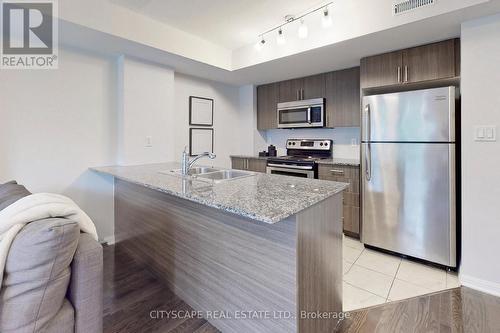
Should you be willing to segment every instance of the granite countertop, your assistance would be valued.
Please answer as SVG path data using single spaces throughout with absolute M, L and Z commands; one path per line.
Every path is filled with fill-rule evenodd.
M 181 168 L 179 163 L 163 163 L 134 166 L 115 166 L 90 168 L 94 171 L 111 175 L 119 179 L 143 186 L 185 199 L 262 222 L 272 224 L 276 223 L 344 190 L 349 184 L 337 182 L 298 178 L 294 177 L 248 172 L 253 176 L 219 182 L 201 180 L 191 177 L 184 178 L 180 175 L 171 173 L 170 170 Z
M 339 158 L 334 158 L 330 159 L 326 159 L 318 160 L 318 164 L 330 164 L 339 165 L 353 166 L 357 166 L 361 165 L 359 159 Z M 232 155 L 229 157 L 242 158 L 260 159 L 264 159 L 266 160 L 270 158 L 269 156 L 264 157 L 245 155 Z
M 321 164 L 330 164 L 337 165 L 354 166 L 358 166 L 361 164 L 360 163 L 359 159 L 336 158 L 335 158 L 331 159 L 327 159 L 319 160 L 318 163 Z
M 231 155 L 230 157 L 238 158 L 242 158 L 257 159 L 266 160 L 270 158 L 270 156 L 259 156 L 243 155 Z

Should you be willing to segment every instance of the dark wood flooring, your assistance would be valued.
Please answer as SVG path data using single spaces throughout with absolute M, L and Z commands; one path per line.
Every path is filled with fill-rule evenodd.
M 415 333 L 420 332 L 440 332 L 453 333 L 457 332 L 474 333 L 500 333 L 500 298 L 488 295 L 468 288 L 463 287 L 432 294 L 352 312 L 350 318 L 344 320 L 338 328 L 338 332 L 360 333 L 387 332 Z
M 184 312 L 194 310 L 178 297 L 145 268 L 139 265 L 118 247 L 107 245 L 104 249 L 104 333 L 138 333 L 142 332 L 183 333 L 211 333 L 220 332 L 204 319 L 192 318 L 187 318 L 170 319 L 166 318 L 152 319 L 150 315 L 151 311 L 181 311 L 182 317 L 186 317 Z M 162 315 L 153 314 L 158 317 Z
M 378 332 L 383 333 L 418 333 L 422 332 L 457 333 L 495 333 L 500 332 L 500 298 L 462 287 L 455 289 L 351 312 L 350 317 L 343 320 L 335 332 L 362 333 Z M 191 311 L 192 309 L 145 268 L 140 266 L 125 253 L 114 246 L 106 246 L 104 250 L 104 332 L 136 333 L 145 332 L 209 333 L 220 332 L 204 319 L 193 318 L 169 319 L 152 319 L 149 312 L 157 310 L 165 311 L 174 310 Z

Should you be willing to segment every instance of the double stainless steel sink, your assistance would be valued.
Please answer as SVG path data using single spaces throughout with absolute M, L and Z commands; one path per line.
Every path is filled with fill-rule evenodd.
M 236 170 L 226 170 L 207 167 L 192 167 L 189 171 L 188 176 L 200 180 L 204 180 L 216 182 L 219 182 L 231 180 L 247 177 L 254 176 L 255 174 L 251 172 L 247 172 Z M 159 173 L 178 175 L 176 176 L 182 176 L 181 169 L 173 169 L 175 170 L 163 171 Z

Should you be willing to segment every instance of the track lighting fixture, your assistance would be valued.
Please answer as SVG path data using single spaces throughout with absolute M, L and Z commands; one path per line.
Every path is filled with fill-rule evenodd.
M 308 34 L 308 28 L 303 19 L 301 19 L 300 25 L 298 30 L 298 34 L 299 38 L 303 39 L 307 38 Z
M 259 40 L 255 45 L 255 49 L 258 51 L 261 51 L 264 46 L 266 42 L 264 38 L 264 36 L 261 36 L 260 42 Z
M 332 18 L 328 7 L 334 2 L 329 2 L 313 9 L 299 16 L 290 15 L 286 15 L 283 23 L 279 25 L 260 34 L 261 38 L 262 38 L 260 42 L 255 44 L 255 48 L 260 51 L 266 42 L 263 36 L 272 32 L 277 31 L 276 42 L 278 45 L 282 45 L 286 43 L 283 28 L 288 25 L 293 23 L 299 19 L 300 24 L 298 28 L 298 36 L 300 39 L 304 39 L 308 37 L 308 27 L 305 22 L 305 17 L 312 14 L 317 12 L 322 11 L 322 17 L 321 15 L 322 25 L 325 28 L 332 26 Z
M 329 12 L 328 6 L 324 7 L 324 8 L 322 20 L 322 26 L 325 28 L 327 28 L 331 26 L 332 24 L 332 20 L 331 16 Z
M 282 45 L 286 43 L 286 40 L 284 35 L 283 32 L 282 28 L 279 28 L 277 38 L 277 43 L 278 45 Z

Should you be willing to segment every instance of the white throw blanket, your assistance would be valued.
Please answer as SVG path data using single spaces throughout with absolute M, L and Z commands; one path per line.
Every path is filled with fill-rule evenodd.
M 64 218 L 69 219 L 78 223 L 80 227 L 81 231 L 88 233 L 96 240 L 98 239 L 96 229 L 92 221 L 85 212 L 84 212 L 70 199 L 62 195 L 46 193 L 39 193 L 27 196 L 17 201 L 4 209 L 0 213 L 0 290 L 2 284 L 3 274 L 5 267 L 6 261 L 11 244 L 19 231 L 27 224 L 39 220 L 49 218 Z

